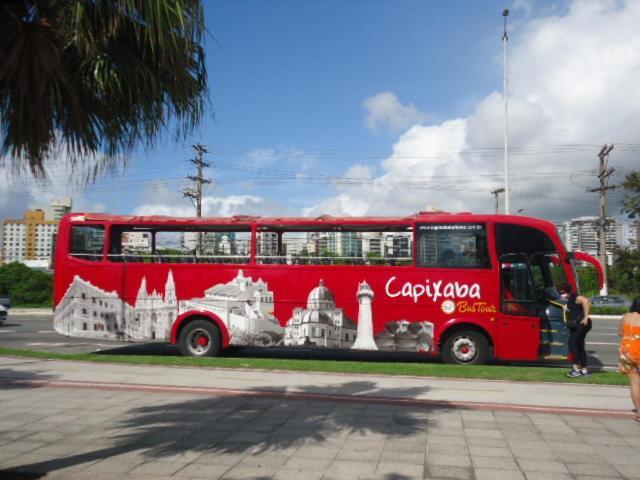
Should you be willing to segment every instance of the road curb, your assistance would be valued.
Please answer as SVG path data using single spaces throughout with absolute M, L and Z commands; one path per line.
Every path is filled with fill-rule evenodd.
M 323 401 L 353 403 L 381 404 L 420 407 L 477 410 L 495 410 L 516 412 L 586 416 L 599 416 L 621 418 L 633 418 L 635 413 L 628 411 L 605 409 L 559 407 L 536 405 L 528 405 L 491 402 L 473 402 L 387 397 L 371 395 L 348 395 L 260 390 L 229 389 L 206 387 L 186 387 L 178 386 L 107 382 L 98 382 L 55 380 L 26 380 L 0 377 L 0 384 L 4 385 L 36 388 L 41 387 L 85 389 L 116 391 L 133 391 L 155 393 L 186 394 L 229 397 L 233 396 L 261 398 Z
M 590 314 L 589 317 L 593 320 L 621 320 L 622 316 L 622 314 L 618 315 L 603 315 L 595 314 L 597 315 Z
M 8 312 L 8 317 L 17 316 L 50 316 L 53 314 L 53 310 L 50 308 L 11 308 Z

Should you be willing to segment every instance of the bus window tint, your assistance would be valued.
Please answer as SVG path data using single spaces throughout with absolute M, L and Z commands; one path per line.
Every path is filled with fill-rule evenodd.
M 85 226 L 73 225 L 71 231 L 71 243 L 69 253 L 71 256 L 85 260 L 94 261 L 101 261 L 104 249 L 105 233 L 104 226 L 97 225 L 93 226 Z
M 447 268 L 490 268 L 486 229 L 485 224 L 418 224 L 418 265 L 422 267 Z
M 371 226 L 367 229 L 347 231 L 343 230 L 287 231 L 267 227 L 258 232 L 256 262 L 266 264 L 309 265 L 407 266 L 412 264 L 413 235 L 411 226 L 390 227 L 381 227 L 375 230 Z

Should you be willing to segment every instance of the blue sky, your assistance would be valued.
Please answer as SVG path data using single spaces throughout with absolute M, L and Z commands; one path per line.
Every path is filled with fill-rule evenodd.
M 594 167 L 599 142 L 638 142 L 634 129 L 617 128 L 627 118 L 639 112 L 640 108 L 619 97 L 636 79 L 639 56 L 620 59 L 620 78 L 591 80 L 573 90 L 574 84 L 587 77 L 579 69 L 624 50 L 639 9 L 631 2 L 588 0 L 570 2 L 514 1 L 438 1 L 408 0 L 292 1 L 220 0 L 205 2 L 206 24 L 212 36 L 205 40 L 213 110 L 188 141 L 180 144 L 169 135 L 150 151 L 133 154 L 123 175 L 103 178 L 86 190 L 73 192 L 78 209 L 128 213 L 190 214 L 191 206 L 180 197 L 181 178 L 189 172 L 190 143 L 201 142 L 213 150 L 209 158 L 215 165 L 208 173 L 219 184 L 208 192 L 207 215 L 235 213 L 270 214 L 404 214 L 430 207 L 490 212 L 494 203 L 489 190 L 500 185 L 501 151 L 487 155 L 484 149 L 501 147 L 502 9 L 509 6 L 513 62 L 513 146 L 529 149 L 514 165 L 521 178 L 515 178 L 513 204 L 541 217 L 558 218 L 591 213 L 590 198 L 582 193 L 594 180 L 587 170 Z M 367 179 L 369 184 L 337 186 L 325 181 L 281 181 L 282 171 Z M 567 168 L 542 187 L 550 195 L 541 203 L 530 179 L 566 164 Z M 52 186 L 44 189 L 44 197 L 67 193 L 65 166 L 52 167 Z M 626 105 L 608 129 L 590 120 L 603 116 L 603 105 Z M 557 145 L 582 145 L 566 160 L 557 156 Z M 555 87 L 585 94 L 566 103 Z M 633 161 L 621 146 L 617 160 L 622 170 Z M 582 46 L 591 43 L 601 50 L 584 57 Z M 607 22 L 611 28 L 592 32 L 591 22 Z M 33 199 L 41 200 L 42 189 L 30 189 Z M 425 181 L 421 188 L 409 183 L 419 177 Z M 20 202 L 11 202 L 11 209 L 20 209 Z M 617 92 L 606 92 L 607 81 Z M 481 180 L 469 184 L 469 175 Z

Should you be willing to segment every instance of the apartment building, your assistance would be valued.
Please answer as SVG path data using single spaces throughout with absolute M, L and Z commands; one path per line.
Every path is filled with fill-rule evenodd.
M 46 267 L 50 262 L 60 219 L 71 210 L 71 198 L 59 200 L 53 200 L 47 207 L 25 211 L 22 219 L 5 219 L 2 223 L 2 263 L 19 262 L 32 266 Z
M 574 218 L 568 221 L 556 224 L 559 235 L 568 251 L 583 251 L 595 256 L 599 256 L 600 245 L 599 218 L 594 216 Z M 607 217 L 605 225 L 606 252 L 609 265 L 613 260 L 613 252 L 616 247 L 634 249 L 638 248 L 638 237 L 640 222 L 618 220 Z

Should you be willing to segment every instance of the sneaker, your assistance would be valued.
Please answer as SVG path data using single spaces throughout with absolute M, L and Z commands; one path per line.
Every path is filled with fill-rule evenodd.
M 575 378 L 579 377 L 583 375 L 580 371 L 576 370 L 572 370 L 566 374 L 566 376 L 571 378 Z
M 582 371 L 580 372 L 581 376 L 591 376 L 591 373 L 589 371 L 583 372 Z

